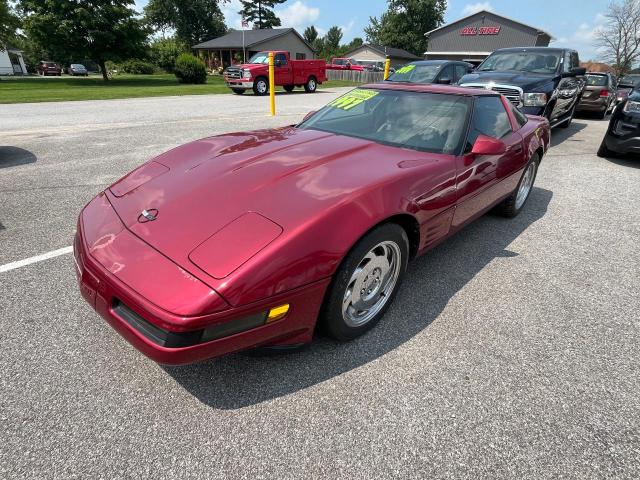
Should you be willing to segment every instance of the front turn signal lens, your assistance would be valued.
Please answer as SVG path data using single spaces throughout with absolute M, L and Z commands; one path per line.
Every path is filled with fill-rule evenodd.
M 288 312 L 290 308 L 290 304 L 285 304 L 270 309 L 267 318 L 266 323 L 268 323 L 279 320 L 285 317 Z

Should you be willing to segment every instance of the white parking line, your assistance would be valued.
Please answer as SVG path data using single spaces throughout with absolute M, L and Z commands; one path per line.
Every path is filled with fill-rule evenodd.
M 35 263 L 70 253 L 74 250 L 72 246 L 68 246 L 63 248 L 45 253 L 40 255 L 17 261 L 3 265 L 0 265 L 0 273 L 2 273 L 19 268 Z

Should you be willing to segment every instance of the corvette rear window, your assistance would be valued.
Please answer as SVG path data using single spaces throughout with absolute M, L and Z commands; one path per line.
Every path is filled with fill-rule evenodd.
M 466 127 L 469 110 L 470 99 L 466 96 L 377 89 L 355 89 L 330 103 L 311 117 L 299 125 L 299 128 L 319 130 L 337 134 L 365 139 L 380 143 L 435 153 L 454 154 L 460 150 Z

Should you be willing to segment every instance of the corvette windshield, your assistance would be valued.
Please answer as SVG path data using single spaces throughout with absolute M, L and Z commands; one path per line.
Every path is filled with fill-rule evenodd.
M 333 101 L 301 124 L 298 128 L 320 130 L 336 134 L 365 139 L 380 143 L 430 152 L 452 154 L 458 152 L 461 147 L 468 115 L 470 98 L 464 96 L 378 89 L 355 89 Z
M 561 60 L 561 55 L 559 51 L 545 52 L 526 51 L 522 52 L 497 52 L 489 56 L 479 67 L 477 71 L 519 71 L 535 73 L 555 73 Z
M 387 79 L 390 81 L 416 83 L 432 83 L 436 76 L 439 72 L 442 65 L 434 64 L 421 65 L 419 64 L 409 64 L 400 68 Z

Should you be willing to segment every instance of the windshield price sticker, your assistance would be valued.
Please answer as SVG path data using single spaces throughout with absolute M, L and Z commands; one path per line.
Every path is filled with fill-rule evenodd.
M 408 73 L 415 69 L 416 66 L 414 65 L 407 65 L 395 71 L 398 73 L 403 74 Z
M 327 104 L 332 107 L 341 109 L 346 111 L 364 102 L 369 100 L 379 94 L 379 91 L 365 90 L 354 90 L 341 97 Z

